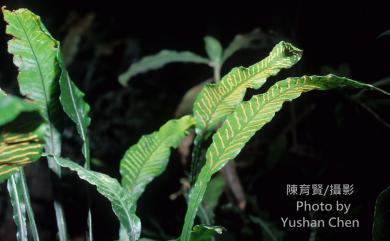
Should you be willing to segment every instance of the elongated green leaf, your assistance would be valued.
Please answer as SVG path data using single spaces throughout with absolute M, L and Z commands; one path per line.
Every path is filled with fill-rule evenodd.
M 83 142 L 82 152 L 83 152 L 85 160 L 85 165 L 89 170 L 90 166 L 90 143 L 88 135 L 88 127 L 91 121 L 89 116 L 88 116 L 90 108 L 88 104 L 83 99 L 84 95 L 70 78 L 65 66 L 60 50 L 58 48 L 57 58 L 59 65 L 61 69 L 60 84 L 60 91 L 61 89 L 60 100 L 62 105 L 65 112 L 74 123 L 76 124 L 77 130 Z
M 253 135 L 267 123 L 271 121 L 276 112 L 280 110 L 284 102 L 291 101 L 299 96 L 304 92 L 312 90 L 326 90 L 341 87 L 350 87 L 357 88 L 378 89 L 371 85 L 358 82 L 347 78 L 330 75 L 325 76 L 307 76 L 290 78 L 278 82 L 269 89 L 266 93 L 252 97 L 249 101 L 242 102 L 233 113 L 228 116 L 222 126 L 213 136 L 213 141 L 206 154 L 206 163 L 201 170 L 198 178 L 194 186 L 189 195 L 189 202 L 181 237 L 181 241 L 188 241 L 190 238 L 190 230 L 193 224 L 196 213 L 205 192 L 207 184 L 210 180 L 211 176 L 219 170 L 230 160 L 235 158 Z M 390 94 L 380 90 L 378 90 L 383 93 Z
M 117 180 L 107 175 L 86 169 L 76 163 L 66 159 L 58 157 L 53 157 L 59 165 L 63 167 L 66 167 L 76 172 L 80 178 L 97 187 L 98 192 L 104 196 L 111 202 L 112 208 L 114 212 L 131 241 L 135 241 L 139 239 L 141 228 L 140 221 L 133 210 L 133 197 L 126 189 L 121 186 Z
M 23 112 L 29 112 L 38 111 L 38 107 L 32 103 L 21 99 L 15 96 L 10 95 L 6 95 L 3 91 L 4 95 L 0 93 L 0 125 L 3 125 L 14 120 L 17 116 Z
M 57 61 L 61 71 L 59 83 L 60 83 L 60 101 L 62 105 L 64 111 L 68 116 L 76 125 L 77 130 L 79 135 L 83 142 L 82 147 L 82 152 L 84 156 L 85 161 L 84 166 L 88 169 L 90 169 L 91 162 L 90 157 L 90 143 L 88 135 L 88 127 L 91 121 L 89 116 L 88 116 L 90 108 L 88 104 L 83 100 L 84 93 L 79 90 L 75 83 L 71 80 L 68 72 L 65 65 L 64 59 L 61 52 L 61 48 L 58 46 L 57 53 Z M 87 241 L 93 241 L 92 228 L 92 216 L 91 211 L 89 208 L 87 219 L 87 226 L 88 230 L 87 235 Z M 57 45 L 60 46 L 60 44 L 57 40 Z
M 28 241 L 27 234 L 26 209 L 26 205 L 22 191 L 22 188 L 20 174 L 17 172 L 15 172 L 8 181 L 7 186 L 8 192 L 10 197 L 10 201 L 13 208 L 13 218 L 15 223 L 17 227 L 17 231 L 16 236 L 18 241 Z
M 221 60 L 223 52 L 223 49 L 221 43 L 215 38 L 210 36 L 206 36 L 204 39 L 205 44 L 205 48 L 208 55 L 210 59 L 213 64 L 220 65 Z
M 57 83 L 58 68 L 56 62 L 56 56 L 57 50 L 56 42 L 47 34 L 46 30 L 42 28 L 42 24 L 39 17 L 26 9 L 20 9 L 10 12 L 3 7 L 4 19 L 8 24 L 6 28 L 6 33 L 15 37 L 8 42 L 8 51 L 14 55 L 14 63 L 19 69 L 18 79 L 20 90 L 22 95 L 26 96 L 37 104 L 40 109 L 41 113 L 45 120 L 51 121 L 50 113 L 55 103 L 55 94 Z
M 380 193 L 376 201 L 374 215 L 374 221 L 372 235 L 373 233 L 373 241 L 386 241 L 390 239 L 390 232 L 389 228 L 390 222 L 390 185 L 389 187 Z
M 193 110 L 196 123 L 196 131 L 198 135 L 202 135 L 206 132 L 215 128 L 217 124 L 221 122 L 227 115 L 231 113 L 242 100 L 248 87 L 249 88 L 258 89 L 264 84 L 267 78 L 278 73 L 282 69 L 290 68 L 293 65 L 301 58 L 302 51 L 296 48 L 290 44 L 285 42 L 281 42 L 275 46 L 267 58 L 247 68 L 241 67 L 235 68 L 225 76 L 222 79 L 219 83 L 206 85 L 200 93 L 195 101 Z
M 209 64 L 209 59 L 205 58 L 191 52 L 187 51 L 180 52 L 171 50 L 163 50 L 156 54 L 144 57 L 139 61 L 132 64 L 128 69 L 128 70 L 123 73 L 119 76 L 119 82 L 123 85 L 127 85 L 128 81 L 133 77 L 139 74 L 158 69 L 170 63 L 180 62 L 183 63 L 188 63 Z
M 258 48 L 261 46 L 265 45 L 264 42 L 270 37 L 265 33 L 260 30 L 261 29 L 256 29 L 251 32 L 246 34 L 240 34 L 235 36 L 235 37 L 226 49 L 225 49 L 222 60 L 222 64 L 229 58 L 234 54 L 240 50 L 251 48 Z
M 120 163 L 120 170 L 122 177 L 122 184 L 129 192 L 135 201 L 137 200 L 144 190 L 146 185 L 151 182 L 154 178 L 162 173 L 165 169 L 169 159 L 170 149 L 178 146 L 187 133 L 187 131 L 194 123 L 192 116 L 185 116 L 180 119 L 169 121 L 160 128 L 160 130 L 151 134 L 143 136 L 138 143 L 128 149 Z

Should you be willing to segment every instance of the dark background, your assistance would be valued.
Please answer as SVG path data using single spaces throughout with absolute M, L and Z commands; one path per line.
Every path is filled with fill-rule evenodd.
M 143 134 L 151 132 L 173 117 L 175 110 L 182 97 L 189 88 L 211 77 L 212 73 L 208 67 L 189 64 L 172 64 L 161 70 L 138 76 L 125 88 L 118 84 L 117 77 L 133 62 L 146 55 L 155 53 L 162 49 L 189 50 L 205 56 L 203 38 L 207 34 L 216 37 L 226 47 L 236 34 L 249 32 L 256 28 L 277 33 L 279 37 L 304 50 L 303 59 L 291 70 L 282 72 L 280 76 L 293 75 L 339 73 L 364 82 L 371 83 L 389 76 L 390 36 L 377 38 L 379 34 L 390 28 L 389 7 L 376 1 L 338 1 L 255 1 L 219 2 L 183 1 L 179 2 L 163 1 L 53 1 L 14 0 L 3 3 L 10 9 L 25 7 L 40 15 L 52 35 L 63 40 L 72 24 L 70 15 L 80 19 L 91 12 L 95 16 L 92 26 L 82 38 L 79 50 L 69 69 L 72 78 L 86 93 L 86 99 L 91 105 L 92 124 L 90 129 L 92 142 L 92 155 L 103 163 L 97 170 L 119 177 L 118 164 L 125 150 Z M 257 215 L 281 227 L 280 216 L 296 215 L 294 209 L 295 199 L 285 196 L 286 184 L 339 183 L 354 184 L 355 194 L 344 200 L 351 203 L 354 209 L 350 216 L 360 220 L 361 228 L 354 229 L 319 230 L 316 241 L 358 240 L 371 240 L 372 215 L 376 196 L 390 183 L 388 173 L 390 129 L 378 121 L 358 103 L 350 98 L 357 90 L 308 93 L 292 105 L 288 104 L 275 118 L 274 122 L 268 125 L 251 140 L 237 159 L 238 172 L 249 200 L 254 200 L 247 207 L 245 214 Z M 179 235 L 186 206 L 183 198 L 172 201 L 167 197 L 180 189 L 179 179 L 185 177 L 185 169 L 180 165 L 179 154 L 173 153 L 168 170 L 153 182 L 139 202 L 139 213 L 145 229 L 160 237 L 175 237 Z M 28 169 L 32 196 L 43 240 L 54 240 L 56 227 L 51 205 L 53 194 L 44 161 Z M 83 184 L 75 176 L 67 175 L 61 187 L 57 187 L 55 193 L 61 191 L 66 210 L 70 236 L 76 240 L 84 235 L 86 210 Z M 246 220 L 228 195 L 224 195 L 217 210 L 217 224 L 226 227 L 229 232 L 220 240 L 262 240 L 260 227 Z M 114 240 L 117 234 L 118 224 L 107 202 L 94 192 L 93 197 L 95 240 Z M 6 49 L 6 41 L 10 38 L 4 34 L 5 23 L 0 25 L 0 85 L 9 92 L 16 93 L 16 70 Z M 16 240 L 4 184 L 1 189 L 0 241 Z M 266 56 L 273 46 L 256 51 L 243 51 L 228 61 L 222 73 L 226 73 L 232 67 L 242 65 L 247 66 Z M 70 123 L 66 123 L 63 154 L 81 160 L 77 141 Z M 285 230 L 285 240 L 309 240 L 310 229 L 297 230 Z M 383 119 L 390 120 L 389 104 L 373 108 Z M 308 109 L 312 110 L 285 132 L 286 126 L 290 126 L 295 115 L 299 116 Z M 366 93 L 362 101 L 371 101 L 384 97 L 374 93 Z M 320 200 L 334 202 L 335 198 L 331 197 Z

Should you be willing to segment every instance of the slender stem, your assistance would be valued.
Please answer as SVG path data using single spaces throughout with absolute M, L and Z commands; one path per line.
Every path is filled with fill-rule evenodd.
M 22 190 L 26 207 L 27 212 L 29 220 L 30 231 L 34 241 L 39 241 L 39 235 L 35 219 L 34 214 L 31 203 L 30 198 L 29 191 L 25 177 L 25 175 L 23 169 L 21 168 L 19 173 L 20 173 L 21 182 Z
M 92 220 L 91 203 L 90 191 L 87 188 L 87 200 L 88 206 L 87 223 L 87 241 L 93 241 L 93 237 Z M 89 162 L 86 161 L 85 164 L 85 168 L 89 170 L 90 170 L 90 166 Z
M 213 66 L 213 75 L 215 83 L 218 83 L 220 81 L 221 77 L 221 66 L 220 64 L 216 64 L 214 65 Z
M 93 241 L 93 237 L 92 222 L 92 218 L 91 209 L 89 209 L 88 212 L 87 224 L 88 230 L 87 237 L 87 241 Z
M 180 237 L 180 241 L 189 241 L 191 236 L 191 232 L 194 221 L 198 211 L 199 206 L 200 206 L 206 190 L 207 188 L 207 184 L 210 180 L 212 175 L 210 168 L 202 168 L 202 169 L 193 188 L 191 190 L 189 196 L 189 201 L 187 211 L 184 222 L 181 235 Z
M 87 201 L 88 205 L 87 224 L 87 241 L 93 241 L 92 219 L 91 204 L 90 191 L 87 188 Z M 82 138 L 84 139 L 82 150 L 85 160 L 84 167 L 88 170 L 92 169 L 91 168 L 90 161 L 90 154 L 89 141 L 87 137 Z

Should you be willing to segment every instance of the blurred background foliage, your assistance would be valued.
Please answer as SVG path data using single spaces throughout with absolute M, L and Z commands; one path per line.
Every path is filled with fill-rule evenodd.
M 303 58 L 293 70 L 283 71 L 277 80 L 286 76 L 333 73 L 380 86 L 389 91 L 390 77 L 388 56 L 390 56 L 390 35 L 381 35 L 389 26 L 390 22 L 384 7 L 374 1 L 353 4 L 309 1 L 264 2 L 250 3 L 202 3 L 197 1 L 185 2 L 135 2 L 107 1 L 100 3 L 93 1 L 12 0 L 1 3 L 9 9 L 28 8 L 40 15 L 52 34 L 61 40 L 69 71 L 73 79 L 86 94 L 86 100 L 91 106 L 92 121 L 90 130 L 94 169 L 118 177 L 118 162 L 128 146 L 135 143 L 143 134 L 152 132 L 169 119 L 174 117 L 181 100 L 188 90 L 212 77 L 212 70 L 205 65 L 187 64 L 171 64 L 160 70 L 136 76 L 124 87 L 119 84 L 118 76 L 141 57 L 159 52 L 161 49 L 186 50 L 205 56 L 203 37 L 209 35 L 218 38 L 225 48 L 236 34 L 247 33 L 259 27 L 267 40 L 261 48 L 244 50 L 233 56 L 221 70 L 224 75 L 234 66 L 247 66 L 265 57 L 278 40 L 287 40 L 304 50 Z M 373 93 L 352 91 L 333 91 L 328 93 L 310 93 L 283 109 L 269 125 L 248 144 L 236 160 L 232 181 L 225 182 L 216 181 L 216 191 L 221 193 L 220 199 L 211 197 L 211 206 L 215 213 L 215 222 L 230 231 L 223 236 L 223 240 L 309 240 L 313 241 L 342 240 L 371 240 L 372 215 L 376 196 L 389 184 L 388 174 L 390 122 L 389 100 Z M 351 215 L 361 220 L 360 229 L 312 230 L 281 230 L 280 216 L 298 215 L 294 210 L 294 199 L 286 196 L 285 189 L 287 184 L 335 183 L 351 183 L 355 185 L 355 194 L 346 200 L 351 203 L 354 209 Z M 143 221 L 145 235 L 166 240 L 178 235 L 186 206 L 181 190 L 185 189 L 188 164 L 176 151 L 172 157 L 167 171 L 149 186 L 139 202 L 139 215 Z M 32 198 L 43 240 L 55 240 L 55 225 L 53 211 L 47 208 L 55 195 L 51 191 L 48 171 L 42 168 L 44 161 L 28 167 L 27 172 Z M 62 187 L 71 240 L 84 240 L 86 210 L 83 183 L 73 176 L 66 176 Z M 114 240 L 118 227 L 108 202 L 93 192 L 94 228 L 96 240 Z M 7 92 L 17 93 L 16 70 L 6 49 L 5 24 L 0 24 L 0 84 Z M 15 240 L 11 211 L 4 186 L 0 186 L 0 241 Z M 76 160 L 82 158 L 77 151 L 80 141 L 72 124 L 68 122 L 62 152 Z

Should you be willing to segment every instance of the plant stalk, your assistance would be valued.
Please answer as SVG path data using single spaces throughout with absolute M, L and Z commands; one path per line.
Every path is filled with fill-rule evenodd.
M 93 241 L 93 236 L 92 221 L 91 202 L 90 193 L 88 189 L 87 192 L 87 199 L 88 205 L 87 224 L 87 241 Z M 83 147 L 85 160 L 84 167 L 88 170 L 90 170 L 90 149 L 88 148 L 88 144 L 84 141 Z
M 218 62 L 218 64 L 214 64 L 213 67 L 213 74 L 214 82 L 217 83 L 221 80 L 221 66 Z
M 210 181 L 212 174 L 210 169 L 208 168 L 203 168 L 200 172 L 196 182 L 193 188 L 192 188 L 188 197 L 189 202 L 186 215 L 180 238 L 180 241 L 189 241 L 191 237 L 191 233 L 195 218 L 197 214 L 199 206 L 200 206 L 206 190 L 208 185 L 204 185 L 204 183 L 208 183 Z M 194 196 L 194 198 L 191 197 Z

